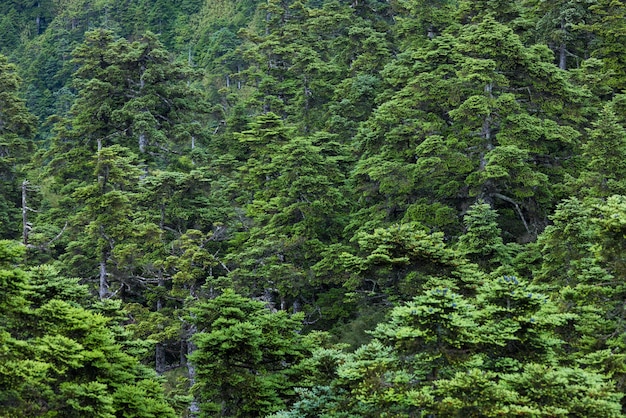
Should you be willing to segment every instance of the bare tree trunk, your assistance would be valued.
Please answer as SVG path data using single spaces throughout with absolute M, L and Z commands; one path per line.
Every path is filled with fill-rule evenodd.
M 145 149 L 147 144 L 147 141 L 145 133 L 142 133 L 139 135 L 138 142 L 139 149 L 141 153 L 145 153 Z
M 22 242 L 25 246 L 28 245 L 28 236 L 31 229 L 31 225 L 28 221 L 27 193 L 27 187 L 29 183 L 27 180 L 24 180 L 22 184 L 22 217 L 23 227 L 22 238 Z
M 187 360 L 187 343 L 185 339 L 181 338 L 180 342 L 179 361 L 181 366 L 187 366 L 188 361 Z
M 567 49 L 566 51 L 565 36 L 566 32 L 565 25 L 565 21 L 561 19 L 560 27 L 563 33 L 563 37 L 564 37 L 559 47 L 559 67 L 562 71 L 567 69 L 566 57 Z
M 162 374 L 166 369 L 166 360 L 165 345 L 162 343 L 157 343 L 155 349 L 155 369 L 158 374 Z M 158 284 L 159 288 L 165 288 L 165 282 L 162 275 L 162 272 L 159 272 Z M 156 309 L 158 313 L 163 307 L 163 302 L 161 296 L 157 300 Z
M 166 364 L 165 347 L 163 343 L 157 343 L 155 349 L 155 368 L 156 372 L 160 375 L 164 373 L 166 369 Z
M 563 43 L 562 43 L 559 48 L 559 67 L 562 71 L 567 69 L 566 58 L 566 53 L 567 53 L 565 44 Z
M 194 352 L 196 348 L 195 344 L 190 340 L 197 331 L 196 325 L 191 325 L 188 332 L 187 341 L 187 358 Z M 188 361 L 187 362 L 188 377 L 190 388 L 195 384 L 195 380 L 196 374 L 195 367 L 192 362 Z M 189 407 L 189 418 L 195 418 L 199 416 L 200 409 L 197 401 L 194 396 L 194 398 Z
M 105 251 L 102 252 L 102 258 L 100 262 L 99 275 L 99 296 L 101 301 L 107 298 L 109 294 L 109 287 L 107 281 L 107 272 L 106 263 L 107 255 Z
M 485 142 L 485 148 L 486 152 L 481 154 L 480 163 L 480 168 L 481 170 L 485 168 L 487 163 L 486 159 L 486 155 L 489 151 L 493 150 L 494 146 L 492 138 L 492 120 L 491 115 L 487 115 L 483 121 L 481 134 Z M 485 93 L 491 98 L 493 98 L 493 83 L 487 83 L 484 88 Z

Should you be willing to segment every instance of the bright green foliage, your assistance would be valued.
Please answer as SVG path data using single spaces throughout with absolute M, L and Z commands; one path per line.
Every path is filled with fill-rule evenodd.
M 563 284 L 574 284 L 586 271 L 593 272 L 593 266 L 597 266 L 597 260 L 593 260 L 591 249 L 595 240 L 596 231 L 592 221 L 593 215 L 593 208 L 576 198 L 571 198 L 560 203 L 552 218 L 553 225 L 548 226 L 537 242 L 543 247 L 543 261 L 542 270 L 538 272 L 537 279 L 542 281 Z
M 466 417 L 494 417 L 499 416 L 532 414 L 534 411 L 529 408 L 524 408 L 515 404 L 523 401 L 517 393 L 499 382 L 498 375 L 492 372 L 487 372 L 477 369 L 471 369 L 466 372 L 458 372 L 452 378 L 439 381 L 436 386 L 431 396 L 436 396 L 440 399 L 432 404 L 428 411 L 443 417 L 461 416 Z
M 505 208 L 507 229 L 517 236 L 526 233 L 530 238 L 543 227 L 552 193 L 550 182 L 562 176 L 560 155 L 567 159 L 575 150 L 579 133 L 566 124 L 582 119 L 579 103 L 585 93 L 574 88 L 550 61 L 550 53 L 542 46 L 526 47 L 510 28 L 488 16 L 483 19 L 447 32 L 418 48 L 404 52 L 400 59 L 384 68 L 385 79 L 398 90 L 386 98 L 361 129 L 358 137 L 362 156 L 354 169 L 353 182 L 368 204 L 353 219 L 354 225 L 370 227 L 409 218 L 430 227 L 447 231 L 454 225 L 457 212 L 482 198 L 496 208 Z
M 423 380 L 434 380 L 451 375 L 460 362 L 465 362 L 486 335 L 481 336 L 477 320 L 477 310 L 464 297 L 448 288 L 434 288 L 423 293 L 404 305 L 394 308 L 386 322 L 379 324 L 373 332 L 374 337 L 394 349 L 394 355 L 404 358 L 410 359 L 405 367 L 412 371 L 412 379 Z
M 298 333 L 301 327 L 301 315 L 290 316 L 286 311 L 271 312 L 263 302 L 247 299 L 227 289 L 221 296 L 200 303 L 191 310 L 191 319 L 200 331 L 192 338 L 197 347 L 190 359 L 196 367 L 197 377 L 195 391 L 203 412 L 203 416 L 253 417 L 266 415 L 285 407 L 287 400 L 293 396 L 293 389 L 302 377 L 296 373 L 296 367 L 311 351 L 313 347 L 306 337 Z
M 442 397 L 429 411 L 441 416 L 486 417 L 509 416 L 539 416 L 562 417 L 580 416 L 591 417 L 622 417 L 619 401 L 621 396 L 613 391 L 610 385 L 598 375 L 577 368 L 549 367 L 539 364 L 528 364 L 521 373 L 499 375 L 474 369 L 464 373 L 458 373 L 451 379 L 439 382 L 434 393 Z
M 610 273 L 620 279 L 626 277 L 626 264 L 622 256 L 625 249 L 623 242 L 626 230 L 626 196 L 620 195 L 609 196 L 606 201 L 598 205 L 598 217 L 595 221 L 599 228 L 598 240 L 593 248 L 594 253 L 607 268 Z
M 24 245 L 0 242 L 0 416 L 118 417 L 193 416 L 353 417 L 618 416 L 626 387 L 625 289 L 626 184 L 624 65 L 624 3 L 616 0 L 461 0 L 180 0 L 15 0 L 0 3 L 0 61 L 0 236 L 15 238 L 22 220 Z M 18 184 L 27 185 L 22 217 Z M 177 411 L 165 402 L 161 382 Z M 331 331 L 331 338 L 311 331 Z
M 622 321 L 617 319 L 623 316 L 623 300 L 625 291 L 621 278 L 625 272 L 621 255 L 623 251 L 623 231 L 622 222 L 624 210 L 623 196 L 615 195 L 603 201 L 596 199 L 579 200 L 571 199 L 560 205 L 554 216 L 554 225 L 546 229 L 540 240 L 545 262 L 536 277 L 546 283 L 550 277 L 553 285 L 559 287 L 559 301 L 564 311 L 577 314 L 579 318 L 560 331 L 570 347 L 571 355 L 580 362 L 601 371 L 616 380 L 619 388 L 623 388 L 623 377 L 626 372 L 623 365 L 626 348 L 621 337 L 623 330 Z
M 79 305 L 83 307 L 89 305 L 90 295 L 88 286 L 79 283 L 80 279 L 76 278 L 68 278 L 61 276 L 57 267 L 52 265 L 38 265 L 28 270 L 29 280 L 28 299 L 33 307 L 39 307 L 49 300 L 56 299 Z
M 7 317 L 3 319 L 3 325 L 10 319 L 13 314 L 17 314 L 26 308 L 26 301 L 24 295 L 26 288 L 26 276 L 22 270 L 12 268 L 15 262 L 19 260 L 23 257 L 24 249 L 23 247 L 14 242 L 4 240 L 0 242 L 0 265 L 2 273 L 0 277 L 2 281 L 0 287 L 2 290 L 0 302 L 2 311 L 6 313 Z
M 139 363 L 137 359 L 125 351 L 133 343 L 116 330 L 109 318 L 79 306 L 75 301 L 64 301 L 56 298 L 80 292 L 80 286 L 68 283 L 64 293 L 55 293 L 53 283 L 46 285 L 46 279 L 55 282 L 54 271 L 49 270 L 47 278 L 42 277 L 43 269 L 33 276 L 36 286 L 29 290 L 28 275 L 15 266 L 24 250 L 22 245 L 5 241 L 0 243 L 1 262 L 0 277 L 10 281 L 2 284 L 2 314 L 0 318 L 0 416 L 55 416 L 80 417 L 87 416 L 112 418 L 118 416 L 150 418 L 155 416 L 174 417 L 174 412 L 165 400 L 161 385 L 156 379 L 155 373 Z M 49 299 L 30 308 L 28 298 L 33 290 L 39 290 L 44 286 L 49 289 Z
M 431 414 L 438 416 L 488 416 L 517 415 L 540 416 L 620 416 L 620 394 L 600 375 L 589 370 L 557 365 L 555 355 L 562 342 L 555 331 L 575 316 L 559 314 L 555 305 L 533 287 L 514 277 L 505 276 L 497 280 L 488 280 L 478 289 L 476 297 L 466 297 L 446 288 L 436 288 L 424 292 L 409 302 L 393 309 L 387 320 L 378 325 L 372 333 L 376 339 L 351 353 L 341 355 L 326 348 L 315 353 L 311 364 L 326 376 L 326 383 L 314 380 L 315 387 L 298 391 L 302 399 L 289 411 L 274 416 L 279 417 L 308 416 L 421 416 Z
M 619 120 L 611 105 L 606 105 L 601 111 L 599 119 L 591 126 L 587 140 L 582 147 L 583 152 L 582 157 L 586 165 L 579 177 L 574 183 L 575 193 L 580 196 L 586 196 L 604 198 L 614 194 L 626 194 L 626 184 L 624 184 L 624 178 L 626 174 L 626 130 L 624 126 Z
M 522 373 L 503 376 L 502 380 L 506 386 L 516 391 L 520 396 L 516 409 L 527 414 L 535 414 L 539 416 L 552 416 L 569 417 L 574 416 L 597 417 L 618 417 L 622 416 L 619 402 L 623 395 L 614 392 L 613 387 L 597 374 L 576 368 L 559 367 L 553 368 L 538 364 L 530 364 L 525 366 Z
M 483 268 L 489 270 L 495 268 L 499 264 L 507 264 L 510 260 L 510 254 L 501 237 L 501 230 L 497 223 L 497 213 L 487 204 L 483 202 L 478 202 L 471 206 L 464 217 L 464 223 L 467 231 L 459 238 L 458 243 L 459 252 L 472 261 L 476 263 Z
M 523 279 L 512 276 L 504 276 L 496 279 L 486 280 L 477 292 L 477 303 L 480 308 L 481 335 L 485 344 L 481 353 L 484 357 L 485 368 L 501 371 L 517 371 L 523 363 L 533 361 L 551 365 L 555 364 L 561 351 L 563 342 L 557 334 L 556 330 L 569 324 L 577 319 L 576 315 L 560 312 L 557 305 L 544 293 L 542 287 L 528 283 Z
M 464 293 L 471 293 L 481 278 L 480 272 L 466 270 L 467 264 L 459 254 L 445 245 L 442 233 L 429 233 L 416 224 L 401 224 L 379 229 L 370 234 L 362 232 L 356 236 L 359 248 L 356 253 L 346 251 L 328 254 L 328 258 L 337 260 L 337 275 L 345 281 L 343 285 L 348 291 L 353 292 L 364 300 L 379 300 L 381 304 L 388 300 L 406 300 L 418 294 L 424 289 L 446 285 L 457 291 Z M 460 275 L 460 281 L 456 282 L 448 280 L 449 276 Z M 460 272 L 466 273 L 463 277 Z

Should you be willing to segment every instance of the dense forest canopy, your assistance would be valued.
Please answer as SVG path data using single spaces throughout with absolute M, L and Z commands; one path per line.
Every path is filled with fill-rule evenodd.
M 626 417 L 626 18 L 626 3 L 616 0 L 503 1 L 429 0 L 125 0 L 16 0 L 0 2 L 0 416 L 13 417 L 479 417 Z

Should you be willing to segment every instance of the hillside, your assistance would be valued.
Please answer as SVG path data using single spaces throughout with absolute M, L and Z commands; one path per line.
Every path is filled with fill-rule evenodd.
M 619 417 L 626 415 L 626 261 L 626 6 L 622 1 L 310 0 L 125 0 L 13 0 L 0 3 L 0 416 L 47 417 L 488 417 L 492 416 Z

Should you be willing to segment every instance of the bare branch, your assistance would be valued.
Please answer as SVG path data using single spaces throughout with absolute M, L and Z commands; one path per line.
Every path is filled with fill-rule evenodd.
M 519 205 L 516 201 L 509 197 L 501 194 L 499 193 L 494 193 L 493 196 L 512 204 L 515 208 L 515 209 L 519 216 L 528 234 L 531 234 L 531 232 Z

